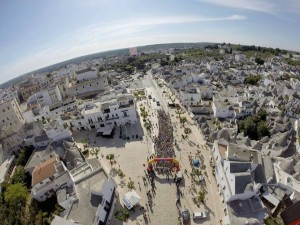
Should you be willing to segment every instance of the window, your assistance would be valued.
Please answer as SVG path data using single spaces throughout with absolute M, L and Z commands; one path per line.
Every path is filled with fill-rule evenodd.
M 3 112 L 5 112 L 5 109 L 3 109 Z
M 8 110 L 10 110 L 10 107 L 8 105 Z
M 4 124 L 5 122 L 5 120 L 1 120 L 3 121 Z
M 104 109 L 104 113 L 110 113 L 110 109 Z

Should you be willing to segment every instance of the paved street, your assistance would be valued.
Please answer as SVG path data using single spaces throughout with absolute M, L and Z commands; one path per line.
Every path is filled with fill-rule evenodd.
M 149 182 L 144 185 L 143 179 L 147 165 L 147 159 L 153 152 L 153 144 L 151 135 L 158 135 L 158 128 L 154 125 L 158 123 L 156 115 L 156 110 L 161 107 L 167 109 L 167 97 L 162 97 L 163 90 L 168 92 L 167 89 L 160 88 L 155 84 L 150 75 L 146 75 L 144 79 L 138 80 L 154 98 L 160 102 L 162 106 L 158 106 L 151 100 L 144 100 L 137 102 L 138 110 L 141 105 L 146 107 L 146 111 L 149 111 L 149 118 L 154 126 L 150 136 L 143 126 L 143 121 L 135 125 L 126 128 L 130 134 L 142 136 L 142 139 L 130 137 L 130 141 L 119 138 L 119 128 L 117 128 L 115 137 L 112 139 L 105 139 L 100 137 L 96 137 L 96 131 L 77 132 L 74 136 L 75 140 L 81 142 L 84 137 L 88 137 L 89 141 L 88 147 L 92 148 L 95 147 L 100 148 L 99 159 L 105 171 L 113 176 L 118 184 L 118 189 L 120 201 L 128 191 L 127 184 L 130 178 L 135 183 L 136 191 L 142 198 L 140 205 L 145 207 L 147 216 L 146 221 L 143 217 L 142 213 L 138 208 L 134 212 L 130 211 L 130 217 L 126 224 L 150 224 L 159 225 L 157 224 L 171 225 L 178 224 L 178 219 L 179 213 L 182 208 L 188 208 L 191 214 L 196 211 L 200 212 L 205 210 L 209 212 L 209 218 L 196 221 L 191 220 L 191 224 L 220 224 L 220 221 L 223 217 L 221 203 L 216 184 L 209 164 L 210 158 L 210 152 L 206 146 L 201 134 L 195 125 L 192 125 L 193 121 L 186 114 L 180 115 L 189 118 L 185 126 L 191 128 L 192 132 L 185 141 L 182 137 L 184 130 L 179 123 L 179 119 L 174 109 L 168 109 L 174 129 L 174 137 L 179 146 L 175 150 L 176 157 L 180 162 L 180 169 L 187 172 L 184 176 L 183 184 L 179 187 L 182 193 L 181 205 L 178 209 L 175 204 L 176 196 L 176 186 L 171 175 L 169 181 L 165 175 L 159 174 L 155 179 L 155 193 L 151 191 L 153 198 L 153 207 L 149 209 L 148 202 L 147 191 L 151 190 Z M 195 154 L 199 152 L 206 182 L 202 184 L 207 193 L 205 199 L 205 203 L 198 206 L 193 200 L 200 188 L 200 184 L 192 185 L 190 174 L 192 170 L 190 163 L 190 158 L 200 158 Z M 106 159 L 106 155 L 111 153 L 115 155 L 116 164 L 110 165 L 109 161 Z M 121 169 L 126 176 L 122 179 L 113 172 L 112 168 Z M 122 222 L 116 220 L 113 215 L 112 224 L 122 224 Z M 122 207 L 119 203 L 118 207 Z

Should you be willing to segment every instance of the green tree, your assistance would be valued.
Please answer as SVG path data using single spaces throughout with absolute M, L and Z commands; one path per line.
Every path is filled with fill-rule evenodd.
M 250 137 L 248 138 L 256 140 L 260 139 L 265 136 L 269 136 L 270 134 L 268 129 L 267 124 L 265 121 L 267 117 L 267 112 L 264 110 L 260 110 L 256 115 L 250 116 L 248 117 L 244 120 L 239 123 L 239 132 L 244 132 L 244 135 Z
M 102 66 L 100 66 L 98 70 L 100 72 L 104 71 L 106 69 Z
M 180 115 L 184 113 L 184 110 L 181 108 L 178 109 L 174 112 L 179 115 L 179 118 L 182 116 Z
M 99 151 L 101 151 L 97 148 L 93 148 L 95 149 L 90 150 L 90 154 L 93 156 L 98 157 Z
M 16 206 L 25 203 L 26 200 L 28 195 L 28 191 L 26 187 L 23 184 L 19 183 L 15 183 L 17 184 L 13 184 L 7 187 L 7 189 L 4 194 L 4 199 L 9 205 L 13 205 Z
M 107 158 L 110 162 L 110 164 L 112 164 L 112 160 L 115 158 L 114 154 L 109 154 L 106 156 L 106 160 Z
M 127 209 L 123 208 L 122 208 L 118 210 L 117 210 L 114 215 L 117 219 L 124 222 L 128 220 L 127 219 L 129 218 L 129 213 Z
M 257 126 L 257 133 L 258 139 L 259 139 L 265 136 L 269 136 L 270 135 L 267 125 L 265 121 L 262 121 L 258 123 Z
M 259 65 L 263 65 L 265 61 L 262 59 L 258 57 L 256 59 L 255 57 L 255 62 Z
M 160 66 L 162 66 L 162 67 L 170 64 L 169 63 L 167 60 L 163 59 L 160 61 Z
M 134 71 L 134 67 L 128 65 L 128 66 L 125 67 L 125 71 L 129 74 L 132 74 Z
M 184 126 L 187 121 L 187 118 L 185 117 L 180 117 L 180 123 Z
M 127 185 L 127 188 L 131 190 L 135 190 L 135 185 L 133 181 L 132 182 L 131 178 L 128 179 L 130 179 Z
M 267 113 L 266 110 L 259 110 L 258 114 L 257 112 L 257 116 L 258 116 L 260 120 L 264 120 L 265 121 L 267 117 Z
M 259 75 L 250 75 L 246 77 L 244 81 L 245 84 L 257 85 L 260 80 L 261 80 L 261 76 Z
M 13 174 L 12 180 L 11 178 L 13 184 L 21 183 L 25 183 L 24 182 L 26 178 L 26 172 L 24 168 L 25 167 L 19 166 L 18 166 L 15 171 L 14 176 Z
M 252 117 L 249 117 L 244 120 L 244 134 L 245 136 L 249 136 L 251 139 L 255 139 L 255 140 L 257 139 L 256 124 L 253 119 Z
M 205 190 L 200 190 L 198 193 L 198 197 L 197 195 L 198 200 L 200 203 L 204 203 L 205 199 L 205 197 L 207 193 Z

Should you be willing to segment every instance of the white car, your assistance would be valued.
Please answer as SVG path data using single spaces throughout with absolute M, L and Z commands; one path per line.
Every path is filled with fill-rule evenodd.
M 194 220 L 199 219 L 203 219 L 208 217 L 208 213 L 206 212 L 193 212 L 193 214 L 192 215 Z

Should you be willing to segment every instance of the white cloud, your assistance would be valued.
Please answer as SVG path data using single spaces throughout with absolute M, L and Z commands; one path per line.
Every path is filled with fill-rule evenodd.
M 271 14 L 278 14 L 284 12 L 290 12 L 295 13 L 299 16 L 300 6 L 300 1 L 298 0 L 198 0 L 198 1 L 216 5 L 224 6 L 225 7 L 236 8 L 254 11 L 261 12 L 263 12 Z
M 238 8 L 245 9 L 249 10 L 262 12 L 273 13 L 275 9 L 275 5 L 270 2 L 265 0 L 197 0 L 199 1 L 217 5 L 226 6 L 224 7 Z
M 17 76 L 37 69 L 79 56 L 107 50 L 140 45 L 164 42 L 191 41 L 200 41 L 195 38 L 192 40 L 190 34 L 183 36 L 174 35 L 164 36 L 164 34 L 155 36 L 149 36 L 144 34 L 145 31 L 156 26 L 171 24 L 188 23 L 211 22 L 239 20 L 244 20 L 247 18 L 242 15 L 232 15 L 227 17 L 217 17 L 213 18 L 209 17 L 189 16 L 173 16 L 165 17 L 143 18 L 138 18 L 134 20 L 122 21 L 124 22 L 118 21 L 110 24 L 102 25 L 95 24 L 85 27 L 79 29 L 66 35 L 63 35 L 55 40 L 55 43 L 47 47 L 14 63 L 2 69 L 3 74 L 7 77 Z M 212 39 L 208 38 L 206 41 Z

